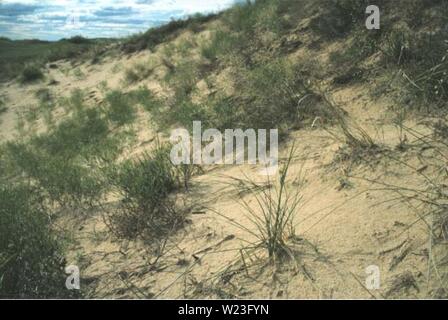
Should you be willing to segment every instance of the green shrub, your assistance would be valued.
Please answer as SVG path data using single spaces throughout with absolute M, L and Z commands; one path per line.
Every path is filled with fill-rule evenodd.
M 364 27 L 363 19 L 366 17 L 365 13 L 366 7 L 372 3 L 366 0 L 323 0 L 321 6 L 321 13 L 311 21 L 311 26 L 314 31 L 325 37 L 332 38 L 347 35 L 353 28 Z M 381 1 L 376 1 L 375 5 L 381 5 Z
M 89 158 L 94 157 L 100 153 L 100 149 L 108 144 L 109 136 L 108 138 L 109 131 L 107 123 L 98 109 L 88 109 L 75 113 L 74 116 L 63 121 L 55 128 L 48 133 L 32 138 L 32 144 L 49 154 L 60 156 L 64 158 L 72 158 L 81 155 Z
M 331 115 L 324 102 L 320 100 L 319 96 L 310 91 L 306 84 L 304 72 L 300 66 L 292 64 L 286 59 L 274 59 L 265 63 L 250 67 L 240 66 L 234 72 L 236 93 L 231 97 L 220 95 L 210 96 L 206 102 L 192 101 L 190 94 L 193 89 L 187 90 L 197 81 L 187 77 L 188 72 L 175 75 L 170 79 L 175 87 L 175 94 L 174 99 L 168 101 L 167 107 L 152 113 L 157 123 L 162 124 L 162 129 L 175 125 L 179 125 L 191 130 L 193 121 L 201 121 L 205 127 L 212 127 L 222 129 L 230 128 L 279 129 L 281 134 L 285 134 L 291 127 L 299 126 L 303 121 L 320 117 L 329 118 Z M 172 80 L 185 78 L 185 83 L 178 81 Z
M 391 32 L 384 45 L 383 51 L 385 64 L 400 66 L 404 71 L 405 75 L 403 84 L 406 91 L 410 98 L 425 103 L 436 103 L 436 105 L 445 105 L 448 98 L 448 45 L 446 42 L 446 33 L 441 31 L 431 34 L 424 33 L 414 34 L 410 31 L 406 32 L 402 32 L 398 29 Z
M 207 127 L 210 123 L 210 116 L 209 112 L 208 107 L 202 104 L 193 102 L 188 100 L 184 100 L 172 107 L 173 116 L 172 119 L 175 124 L 180 124 L 188 129 L 192 130 L 193 121 L 201 121 Z
M 109 93 L 106 97 L 106 101 L 108 105 L 108 108 L 106 112 L 108 119 L 118 126 L 128 124 L 134 121 L 136 116 L 136 110 L 132 105 L 128 95 L 116 90 Z
M 0 100 L 0 114 L 1 114 L 7 111 L 8 109 L 8 108 L 5 104 L 4 100 L 1 97 Z
M 20 81 L 24 84 L 36 81 L 41 80 L 44 78 L 44 74 L 42 73 L 41 68 L 34 64 L 28 64 L 23 68 Z
M 245 128 L 263 129 L 279 129 L 281 134 L 286 132 L 289 128 L 299 125 L 301 121 L 319 116 L 327 118 L 328 114 L 320 101 L 318 96 L 315 95 L 307 88 L 305 78 L 301 73 L 300 66 L 296 66 L 283 59 L 277 59 L 262 65 L 257 66 L 251 69 L 241 70 L 238 74 L 236 81 L 236 87 L 241 88 L 236 96 L 240 111 L 236 112 L 239 116 L 239 125 Z
M 65 287 L 64 261 L 61 248 L 50 225 L 48 215 L 39 205 L 40 201 L 37 190 L 22 186 L 0 186 L 0 298 L 67 298 L 73 295 Z
M 6 152 L 12 166 L 16 170 L 15 175 L 25 177 L 38 186 L 45 192 L 50 201 L 56 202 L 62 206 L 94 205 L 100 198 L 105 188 L 98 163 L 108 164 L 116 158 L 120 150 L 121 142 L 121 135 L 111 136 L 106 119 L 98 109 L 87 109 L 81 108 L 70 117 L 50 129 L 48 133 L 35 136 L 24 142 L 20 143 L 10 142 L 6 144 Z
M 159 112 L 163 105 L 163 102 L 154 95 L 147 87 L 142 86 L 137 89 L 129 92 L 128 95 L 133 103 L 142 106 L 145 110 L 153 112 Z
M 86 44 L 91 43 L 91 40 L 84 37 L 77 35 L 79 36 L 74 36 L 66 40 L 67 41 L 71 43 L 78 44 Z
M 344 49 L 340 51 L 332 52 L 330 55 L 330 61 L 336 68 L 346 70 L 348 65 L 352 67 L 380 50 L 382 41 L 383 33 L 381 30 L 371 30 L 367 32 L 364 28 L 353 32 L 353 39 L 349 46 Z
M 246 125 L 240 120 L 244 119 L 243 115 L 241 114 L 243 111 L 238 100 L 230 97 L 218 96 L 209 98 L 207 104 L 211 110 L 211 115 L 207 116 L 211 119 L 207 122 L 209 122 L 211 127 L 221 130 L 232 128 L 238 128 Z
M 155 67 L 155 63 L 153 61 L 150 61 L 146 62 L 140 62 L 135 64 L 129 68 L 125 70 L 125 80 L 128 84 L 132 84 L 143 80 L 150 76 L 153 71 Z
M 411 52 L 412 50 L 410 46 L 413 41 L 414 36 L 411 35 L 412 31 L 406 28 L 395 28 L 389 33 L 383 43 L 383 48 L 384 58 L 385 62 L 399 65 L 408 62 L 411 57 Z
M 196 89 L 196 85 L 200 78 L 200 75 L 197 67 L 197 63 L 189 60 L 185 60 L 176 65 L 173 72 L 168 73 L 165 78 L 166 83 L 170 86 L 174 93 L 175 101 L 181 101 L 189 97 Z
M 215 62 L 219 58 L 225 57 L 232 52 L 237 51 L 238 46 L 244 43 L 239 35 L 228 31 L 229 30 L 219 29 L 212 34 L 212 38 L 209 42 L 205 43 L 201 46 L 201 52 L 204 57 L 208 59 L 212 62 Z
M 55 202 L 62 206 L 69 206 L 78 207 L 85 204 L 91 206 L 95 204 L 100 198 L 104 189 L 104 186 L 98 173 L 86 164 L 78 160 L 47 154 L 21 143 L 7 143 L 7 150 L 11 160 L 21 176 L 30 179 L 38 186 L 40 187 L 51 202 Z
M 190 54 L 192 49 L 197 44 L 191 40 L 187 38 L 180 41 L 178 45 L 177 50 L 181 56 L 186 56 Z
M 169 148 L 161 147 L 151 156 L 146 154 L 136 161 L 130 160 L 112 169 L 109 173 L 110 183 L 121 198 L 118 210 L 109 216 L 109 226 L 114 234 L 121 238 L 135 239 L 140 236 L 147 238 L 157 238 L 171 232 L 184 223 L 184 216 L 176 210 L 172 199 L 168 195 L 179 187 L 178 179 L 175 168 L 171 163 L 169 156 Z
M 264 32 L 268 32 L 272 33 L 276 35 L 280 35 L 290 26 L 285 19 L 284 14 L 290 12 L 285 10 L 284 12 L 282 9 L 282 3 L 286 2 L 282 0 L 267 0 L 257 2 L 258 8 L 255 13 L 255 26 L 259 31 Z M 292 7 L 293 3 L 288 6 Z
M 66 113 L 67 114 L 81 112 L 84 107 L 85 91 L 82 90 L 78 88 L 76 88 L 69 93 L 71 94 L 67 97 L 60 97 L 57 99 L 57 103 L 63 108 Z
M 43 103 L 47 103 L 52 101 L 52 97 L 49 89 L 47 88 L 41 88 L 36 91 L 35 95 L 38 100 Z
M 39 111 L 37 107 L 35 106 L 31 106 L 25 109 L 24 114 L 26 120 L 28 123 L 32 123 L 36 121 L 38 119 L 39 115 Z
M 260 3 L 264 3 L 267 1 L 258 1 L 254 3 L 248 2 L 241 4 L 242 3 L 237 4 L 225 13 L 224 18 L 225 24 L 231 26 L 232 30 L 238 32 L 251 33 L 257 21 L 256 14 L 257 14 L 256 9 L 259 8 Z

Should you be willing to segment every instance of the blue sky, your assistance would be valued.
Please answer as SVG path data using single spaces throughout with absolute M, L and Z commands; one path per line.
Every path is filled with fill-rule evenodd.
M 110 0 L 5 0 L 0 0 L 0 36 L 5 36 L 14 39 L 29 39 L 56 40 L 77 35 L 88 37 L 116 37 L 127 36 L 167 22 L 174 18 L 180 18 L 197 13 L 207 13 L 221 11 L 239 0 L 128 0 L 124 1 Z

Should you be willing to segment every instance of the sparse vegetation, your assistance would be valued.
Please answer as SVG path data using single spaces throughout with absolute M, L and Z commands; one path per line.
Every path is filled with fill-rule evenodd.
M 81 105 L 77 105 L 79 109 L 75 110 L 73 115 L 50 129 L 48 133 L 31 137 L 25 142 L 7 142 L 7 153 L 10 160 L 14 165 L 17 175 L 23 175 L 38 185 L 47 195 L 50 200 L 62 206 L 74 206 L 87 205 L 92 206 L 101 196 L 104 190 L 104 186 L 99 169 L 96 164 L 98 160 L 109 162 L 115 159 L 120 149 L 120 136 L 110 136 L 106 119 L 98 109 L 84 109 Z M 77 99 L 78 95 L 74 94 L 70 100 L 74 103 L 83 103 Z
M 412 99 L 424 104 L 431 103 L 439 107 L 446 106 L 446 102 L 448 97 L 448 63 L 447 59 L 448 55 L 445 33 L 441 31 L 431 35 L 427 34 L 419 34 L 414 36 L 412 32 L 406 33 L 399 33 L 396 31 L 391 33 L 385 46 L 384 52 L 386 62 L 404 68 L 402 76 L 403 82 L 403 86 L 406 90 L 408 95 L 407 99 Z
M 39 189 L 19 185 L 15 186 L 0 185 L 0 200 L 1 204 L 0 210 L 0 298 L 65 298 L 74 297 L 73 293 L 65 289 L 65 276 L 64 272 L 65 262 L 61 245 L 57 240 L 55 233 L 51 228 L 50 218 L 41 205 Z
M 17 79 L 1 86 L 0 113 L 12 108 L 3 118 L 10 122 L 16 112 L 16 133 L 10 125 L 0 128 L 7 138 L 0 148 L 0 297 L 25 298 L 75 297 L 64 286 L 66 258 L 80 263 L 86 273 L 99 272 L 82 284 L 105 296 L 159 298 L 175 295 L 179 297 L 257 297 L 265 291 L 269 297 L 297 297 L 303 279 L 310 281 L 304 296 L 390 297 L 403 284 L 416 289 L 416 297 L 447 297 L 446 250 L 448 227 L 446 186 L 448 73 L 447 47 L 448 2 L 439 0 L 381 0 L 374 3 L 381 7 L 381 30 L 366 30 L 364 23 L 367 0 L 256 0 L 238 4 L 221 14 L 177 20 L 123 40 L 95 40 L 79 36 L 54 42 L 14 41 L 0 37 L 0 66 L 4 66 L 0 81 Z M 280 171 L 260 182 L 261 164 L 251 164 L 232 169 L 171 164 L 167 131 L 180 126 L 192 131 L 193 121 L 201 121 L 203 129 L 279 129 L 281 155 L 289 142 L 301 148 L 279 159 Z M 372 259 L 390 264 L 381 267 L 383 288 L 370 292 L 357 277 L 366 270 L 356 269 Z M 379 201 L 398 203 L 384 211 L 376 209 Z M 336 285 L 319 287 L 321 277 Z M 337 211 L 338 216 L 326 225 L 324 220 Z M 362 287 L 353 291 L 352 276 Z M 311 180 L 301 179 L 303 171 L 311 173 Z M 350 256 L 355 262 L 345 260 L 346 253 L 362 251 Z M 47 77 L 48 88 L 36 83 Z M 243 277 L 256 286 L 238 283 Z M 317 240 L 322 250 L 304 238 Z M 420 230 L 428 226 L 428 240 Z M 149 291 L 168 285 L 157 294 Z M 426 275 L 420 270 L 428 260 Z M 210 287 L 208 273 L 216 280 Z M 70 61 L 48 64 L 62 58 Z M 236 253 L 236 263 L 227 255 Z M 416 270 L 403 275 L 409 266 Z M 68 97 L 65 91 L 76 86 Z M 409 291 L 399 297 L 412 297 Z M 237 197 L 242 208 L 236 210 Z M 65 249 L 73 244 L 74 252 Z M 198 172 L 203 175 L 191 181 Z

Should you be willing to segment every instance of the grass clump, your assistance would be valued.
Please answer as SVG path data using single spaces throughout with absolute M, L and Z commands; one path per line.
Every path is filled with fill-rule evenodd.
M 448 47 L 446 34 L 443 30 L 432 34 L 427 34 L 423 33 L 416 35 L 411 32 L 406 33 L 404 32 L 394 31 L 389 36 L 384 46 L 384 60 L 386 64 L 400 66 L 404 71 L 403 76 L 406 99 L 410 99 L 423 103 L 431 103 L 437 106 L 446 106 L 446 102 L 448 98 Z
M 151 112 L 158 115 L 157 119 L 159 119 L 161 114 L 163 111 L 161 110 L 163 106 L 163 101 L 155 96 L 146 86 L 141 86 L 137 89 L 129 92 L 128 95 L 133 104 L 143 107 L 147 111 Z
M 239 35 L 235 33 L 232 33 L 227 30 L 220 28 L 215 31 L 212 35 L 211 39 L 201 45 L 201 54 L 207 59 L 212 62 L 216 62 L 220 59 L 226 59 L 227 55 L 235 51 L 240 46 L 244 43 Z
M 25 178 L 31 183 L 41 188 L 51 203 L 55 202 L 61 206 L 92 206 L 100 199 L 105 188 L 101 173 L 101 164 L 109 165 L 115 159 L 120 150 L 121 136 L 110 136 L 107 120 L 98 109 L 86 109 L 82 108 L 74 111 L 73 115 L 50 129 L 48 133 L 39 135 L 22 142 L 10 142 L 6 144 L 7 157 L 13 165 L 16 176 Z
M 250 66 L 260 62 L 268 56 L 272 57 L 273 50 L 282 49 L 275 46 L 276 42 L 290 31 L 301 17 L 306 15 L 307 10 L 304 10 L 303 1 L 267 0 L 259 0 L 245 3 L 239 3 L 224 13 L 222 19 L 224 23 L 212 33 L 211 39 L 201 46 L 201 51 L 203 56 L 212 62 L 223 62 L 227 64 L 232 64 L 234 59 L 243 61 L 245 65 Z
M 294 65 L 285 59 L 276 59 L 265 64 L 259 65 L 251 69 L 246 69 L 239 73 L 239 77 L 236 80 L 237 87 L 243 89 L 238 92 L 237 96 L 242 102 L 239 113 L 240 118 L 240 126 L 247 128 L 262 129 L 262 128 L 273 129 L 278 128 L 283 136 L 289 128 L 298 126 L 305 120 L 320 116 L 325 119 L 330 116 L 320 98 L 310 90 L 300 69 L 300 66 Z
M 295 237 L 295 220 L 302 198 L 299 192 L 290 192 L 286 182 L 294 151 L 294 147 L 292 147 L 285 164 L 281 167 L 276 180 L 267 180 L 267 185 L 263 187 L 251 180 L 245 180 L 237 179 L 238 183 L 237 188 L 241 196 L 240 202 L 251 225 L 244 225 L 231 219 L 220 213 L 217 214 L 227 219 L 233 225 L 250 234 L 254 237 L 254 242 L 249 243 L 250 250 L 265 250 L 270 261 L 275 262 L 279 262 L 284 261 L 284 258 L 294 258 L 294 253 L 288 241 L 291 237 Z M 249 193 L 256 198 L 255 205 L 243 198 Z
M 42 73 L 41 69 L 38 65 L 34 64 L 29 64 L 24 67 L 22 71 L 20 80 L 22 84 L 25 84 L 41 80 L 44 78 L 44 74 Z
M 32 138 L 31 143 L 40 149 L 48 153 L 66 158 L 72 158 L 80 155 L 84 157 L 89 158 L 102 153 L 101 148 L 107 145 L 109 131 L 106 119 L 102 116 L 100 111 L 96 109 L 86 109 L 75 113 L 72 117 L 62 122 L 47 134 Z
M 304 122 L 319 116 L 325 120 L 331 116 L 322 100 L 308 88 L 301 66 L 295 65 L 287 60 L 282 58 L 270 60 L 250 67 L 240 64 L 236 67 L 231 75 L 234 79 L 235 93 L 231 96 L 220 94 L 210 96 L 203 100 L 191 99 L 195 92 L 199 74 L 192 64 L 188 64 L 176 71 L 167 79 L 167 83 L 174 89 L 174 96 L 166 101 L 168 107 L 163 108 L 163 112 L 155 115 L 164 126 L 179 125 L 191 130 L 193 121 L 201 121 L 204 125 L 219 129 L 237 128 L 246 129 L 279 129 L 282 138 L 286 136 L 288 129 L 298 127 Z
M 106 113 L 109 120 L 113 123 L 119 126 L 125 125 L 130 123 L 134 121 L 136 117 L 136 111 L 132 104 L 132 102 L 129 96 L 117 90 L 107 93 L 106 100 L 108 107 Z
M 37 90 L 35 94 L 36 98 L 42 103 L 48 103 L 52 101 L 52 96 L 49 89 L 47 88 L 41 88 Z
M 317 33 L 324 37 L 328 38 L 341 37 L 346 35 L 351 31 L 356 28 L 364 26 L 365 14 L 365 10 L 371 3 L 366 0 L 323 0 L 320 5 L 320 12 L 311 22 L 311 28 Z M 381 6 L 381 1 L 376 1 L 375 5 Z
M 147 78 L 151 75 L 155 68 L 155 62 L 152 60 L 145 62 L 140 62 L 135 64 L 131 67 L 125 70 L 125 82 L 128 84 L 132 84 L 143 80 Z
M 0 114 L 1 114 L 7 111 L 8 109 L 9 108 L 5 105 L 5 101 L 1 98 L 0 99 Z
M 169 197 L 170 193 L 181 186 L 177 169 L 171 164 L 168 147 L 159 147 L 152 155 L 146 154 L 136 161 L 130 160 L 112 169 L 109 173 L 110 182 L 116 192 L 121 198 L 118 209 L 108 217 L 108 224 L 115 235 L 121 238 L 134 239 L 142 235 L 145 239 L 158 238 L 165 235 L 182 225 L 184 221 L 184 215 L 175 209 L 174 200 Z
M 39 191 L 28 187 L 22 186 L 1 185 L 0 190 L 0 200 L 1 204 L 0 211 L 0 297 L 5 298 L 69 298 L 72 294 L 65 287 L 64 259 L 62 255 L 63 251 L 52 230 L 47 212 L 40 207 Z
M 174 93 L 174 98 L 175 102 L 181 101 L 189 97 L 196 89 L 197 82 L 199 81 L 200 75 L 198 70 L 197 65 L 194 61 L 184 60 L 174 67 L 174 71 L 167 73 L 165 78 L 165 82 L 171 87 Z
M 64 158 L 60 156 L 53 156 L 21 143 L 7 143 L 7 152 L 17 171 L 16 173 L 27 179 L 40 188 L 50 204 L 55 203 L 63 207 L 69 206 L 74 207 L 78 207 L 86 205 L 92 206 L 101 196 L 104 188 L 100 178 L 86 163 L 76 159 Z

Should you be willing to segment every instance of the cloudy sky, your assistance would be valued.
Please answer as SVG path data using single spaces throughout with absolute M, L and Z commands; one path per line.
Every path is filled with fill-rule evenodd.
M 82 35 L 86 37 L 111 37 L 126 36 L 168 22 L 174 18 L 180 18 L 197 13 L 208 13 L 223 10 L 239 0 L 127 0 L 123 1 L 111 0 L 0 0 L 0 36 L 5 36 L 14 39 L 31 39 L 56 40 L 77 35 Z

